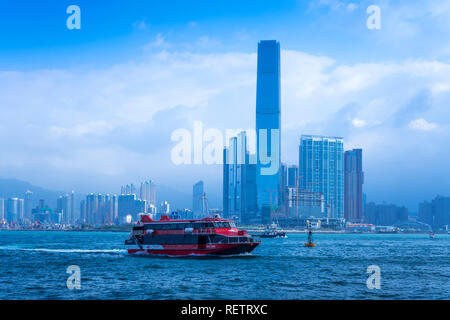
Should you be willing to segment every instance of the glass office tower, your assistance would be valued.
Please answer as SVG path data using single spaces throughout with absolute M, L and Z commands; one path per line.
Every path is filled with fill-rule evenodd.
M 343 138 L 337 137 L 328 137 L 320 136 L 302 135 L 300 139 L 299 156 L 299 185 L 301 189 L 309 191 L 323 194 L 325 203 L 325 213 L 328 218 L 344 218 L 344 191 Z
M 280 157 L 281 150 L 280 145 L 280 50 L 280 43 L 274 40 L 267 40 L 265 41 L 260 41 L 258 45 L 257 72 L 256 118 L 257 145 L 258 161 L 256 171 L 257 199 L 257 205 L 259 212 L 264 205 L 279 206 L 281 198 L 280 181 L 279 171 L 281 162 Z M 276 156 L 272 163 L 266 164 L 262 163 L 260 150 L 261 142 L 266 142 L 267 150 L 267 156 L 272 158 Z M 267 175 L 267 169 L 272 166 L 276 170 Z M 261 130 L 266 130 L 267 136 L 267 142 L 264 136 L 261 136 Z M 271 138 L 272 134 L 277 135 L 274 142 Z
M 347 221 L 352 222 L 361 222 L 363 217 L 363 189 L 364 175 L 362 169 L 362 149 L 354 149 L 345 152 L 344 155 L 344 216 Z
M 247 147 L 247 135 L 244 130 L 236 137 L 232 137 L 228 147 L 224 148 L 224 165 L 223 188 L 223 204 L 225 217 L 230 218 L 237 218 L 243 223 L 259 223 L 255 221 L 256 217 L 256 165 L 250 162 L 250 156 Z

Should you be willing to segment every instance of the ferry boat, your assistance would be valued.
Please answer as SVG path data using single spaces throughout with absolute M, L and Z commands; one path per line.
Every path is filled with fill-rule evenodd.
M 278 230 L 278 226 L 275 224 L 271 224 L 273 225 L 268 225 L 266 229 L 263 233 L 259 235 L 259 237 L 264 238 L 287 238 L 286 233 Z
M 148 215 L 141 215 L 140 220 L 133 228 L 128 239 L 124 242 L 129 254 L 139 254 L 162 255 L 177 256 L 200 255 L 230 255 L 248 253 L 254 250 L 261 242 L 258 238 L 248 235 L 245 230 L 238 230 L 234 221 L 223 219 L 217 216 L 200 219 L 182 220 L 172 220 L 166 215 L 162 215 L 159 221 L 152 220 Z

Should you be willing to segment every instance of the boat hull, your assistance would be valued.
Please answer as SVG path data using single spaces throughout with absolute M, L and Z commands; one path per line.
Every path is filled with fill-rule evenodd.
M 211 255 L 222 256 L 249 253 L 255 249 L 261 242 L 254 242 L 252 243 L 226 244 L 211 244 L 207 245 L 203 248 L 198 246 L 177 245 L 143 246 L 141 248 L 134 246 L 130 246 L 128 249 L 128 254 L 145 255 L 179 256 L 204 256 Z

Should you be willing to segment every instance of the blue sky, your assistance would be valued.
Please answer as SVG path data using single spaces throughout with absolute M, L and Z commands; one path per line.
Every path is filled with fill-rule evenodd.
M 297 163 L 299 134 L 339 135 L 345 138 L 346 148 L 363 147 L 366 176 L 365 190 L 369 200 L 406 204 L 414 211 L 418 202 L 440 194 L 448 194 L 450 186 L 449 152 L 446 147 L 449 141 L 450 65 L 450 0 L 396 1 L 342 1 L 338 0 L 286 1 L 42 1 L 5 0 L 0 3 L 0 112 L 0 142 L 6 151 L 0 161 L 0 176 L 21 179 L 56 190 L 78 190 L 82 192 L 118 192 L 119 185 L 151 178 L 189 193 L 195 180 L 204 179 L 215 207 L 220 206 L 221 175 L 220 166 L 175 167 L 170 164 L 171 132 L 177 128 L 192 128 L 193 121 L 201 120 L 207 128 L 254 128 L 256 77 L 256 45 L 262 39 L 280 40 L 282 51 L 282 91 L 283 161 Z M 66 9 L 71 3 L 81 7 L 81 30 L 68 30 Z M 381 30 L 368 30 L 366 8 L 373 3 L 381 8 Z
M 66 1 L 60 0 L 46 1 L 4 0 L 0 5 L 1 65 L 5 68 L 16 68 L 57 67 L 81 63 L 116 63 L 135 56 L 143 46 L 159 33 L 163 34 L 175 45 L 180 46 L 195 42 L 199 37 L 207 37 L 217 45 L 207 48 L 189 48 L 203 52 L 207 50 L 216 51 L 237 50 L 247 52 L 254 52 L 254 43 L 260 39 L 277 39 L 283 43 L 284 48 L 307 51 L 315 54 L 332 56 L 343 61 L 377 61 L 389 59 L 402 59 L 412 57 L 429 58 L 444 57 L 448 59 L 448 52 L 440 50 L 442 37 L 448 30 L 448 24 L 442 29 L 446 19 L 445 13 L 433 14 L 433 9 L 423 10 L 433 1 L 345 1 L 329 0 L 309 1 L 295 0 L 273 1 L 144 1 L 84 1 Z M 368 16 L 365 9 L 372 4 L 378 4 L 382 11 L 383 29 L 377 32 L 370 31 L 364 26 Z M 82 10 L 82 31 L 69 31 L 65 25 L 67 15 L 65 10 L 69 4 L 78 4 Z M 436 1 L 435 12 L 446 6 L 444 1 Z

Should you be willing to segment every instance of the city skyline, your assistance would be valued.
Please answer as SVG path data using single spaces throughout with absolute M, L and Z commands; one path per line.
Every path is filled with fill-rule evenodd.
M 148 178 L 180 190 L 189 196 L 193 182 L 202 179 L 208 186 L 208 196 L 217 208 L 221 205 L 222 166 L 175 166 L 170 162 L 171 132 L 178 128 L 191 128 L 193 121 L 200 120 L 209 128 L 255 128 L 254 116 L 257 62 L 255 44 L 262 39 L 276 39 L 284 43 L 281 51 L 282 133 L 281 156 L 287 164 L 296 164 L 298 141 L 301 134 L 345 137 L 344 150 L 360 148 L 364 149 L 366 178 L 364 187 L 370 201 L 395 203 L 416 211 L 417 203 L 450 190 L 448 161 L 450 154 L 444 146 L 450 135 L 448 110 L 450 81 L 448 49 L 441 43 L 432 39 L 448 27 L 443 18 L 448 11 L 442 1 L 408 2 L 408 16 L 402 11 L 406 4 L 380 4 L 383 17 L 382 29 L 376 33 L 365 28 L 367 2 L 344 3 L 339 1 L 297 4 L 286 1 L 274 11 L 272 3 L 233 5 L 224 9 L 223 17 L 237 9 L 236 16 L 228 21 L 230 28 L 226 33 L 207 17 L 215 11 L 213 4 L 184 9 L 195 13 L 190 20 L 176 15 L 170 18 L 171 29 L 155 15 L 166 8 L 163 3 L 151 9 L 144 2 L 122 11 L 118 23 L 110 31 L 101 27 L 100 12 L 108 12 L 112 8 L 80 1 L 81 12 L 90 12 L 79 33 L 68 31 L 64 24 L 65 8 L 48 5 L 39 15 L 50 17 L 44 21 L 33 19 L 18 26 L 19 3 L 0 11 L 2 30 L 12 30 L 15 37 L 5 35 L 3 45 L 9 49 L 1 52 L 0 102 L 2 114 L 8 121 L 2 122 L 0 140 L 6 151 L 0 163 L 0 177 L 24 180 L 51 190 L 112 193 L 118 185 L 131 181 L 143 181 Z M 399 21 L 406 31 L 401 34 L 396 26 Z M 416 43 L 429 44 L 426 51 Z M 181 10 L 181 1 L 173 10 Z M 336 27 L 332 19 L 342 22 Z M 30 28 L 31 20 L 36 28 Z

